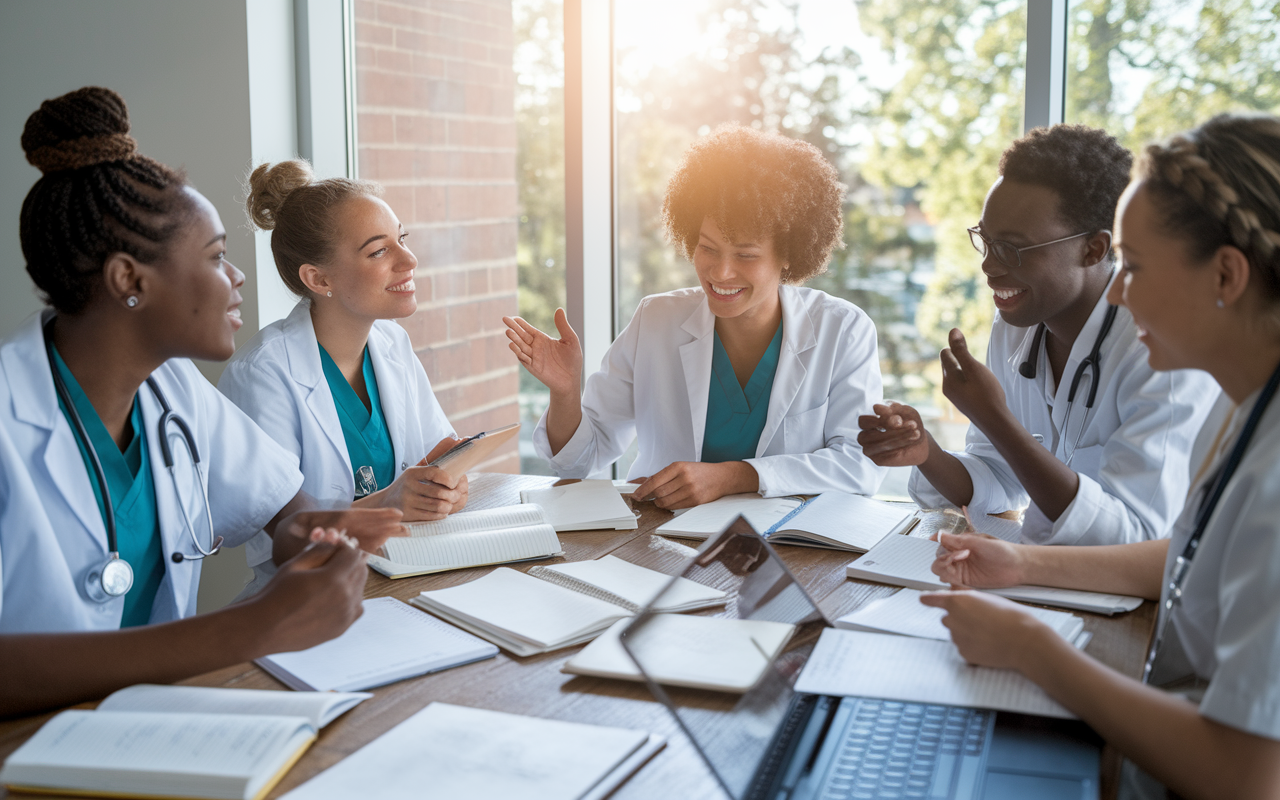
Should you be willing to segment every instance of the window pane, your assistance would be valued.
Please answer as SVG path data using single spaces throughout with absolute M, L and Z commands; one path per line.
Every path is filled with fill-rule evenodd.
M 1026 4 L 1021 0 L 867 0 L 857 3 L 827 0 L 615 0 L 619 300 L 615 325 L 624 327 L 644 295 L 697 284 L 692 267 L 663 240 L 659 213 L 667 179 L 690 143 L 722 123 L 734 122 L 805 139 L 826 153 L 847 184 L 845 248 L 835 253 L 826 273 L 808 284 L 860 305 L 877 324 L 886 396 L 915 404 L 944 446 L 962 447 L 966 422 L 941 398 L 937 353 L 951 327 L 961 327 L 977 352 L 984 352 L 994 309 L 964 228 L 976 222 L 1002 150 L 1021 133 Z M 896 473 L 885 486 L 886 493 L 905 493 L 905 475 Z
M 1070 4 L 1066 120 L 1107 128 L 1135 153 L 1148 143 L 1193 127 L 1219 112 L 1238 110 L 1280 112 L 1280 37 L 1280 7 L 1270 0 L 1150 0 L 1141 4 L 1115 0 L 1073 0 Z

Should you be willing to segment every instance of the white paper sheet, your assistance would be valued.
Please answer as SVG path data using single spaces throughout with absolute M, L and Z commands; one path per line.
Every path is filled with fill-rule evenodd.
M 920 601 L 921 591 L 903 588 L 892 596 L 870 602 L 856 611 L 835 620 L 836 627 L 849 630 L 869 630 L 950 642 L 950 633 L 942 621 L 946 613 L 943 609 L 924 605 Z M 1081 629 L 1081 620 L 1069 613 L 1027 606 L 1023 609 L 1071 641 L 1075 641 Z
M 763 498 L 759 494 L 751 493 L 726 496 L 706 504 L 689 509 L 656 529 L 661 534 L 682 537 L 704 539 L 723 530 L 740 514 L 745 516 L 755 530 L 762 533 L 799 505 L 803 501 L 794 497 Z
M 535 490 L 527 490 L 520 493 L 522 502 L 540 506 L 549 522 L 557 532 L 606 529 L 623 530 L 635 530 L 638 526 L 638 520 L 611 480 L 605 479 L 579 481 L 575 483 Z

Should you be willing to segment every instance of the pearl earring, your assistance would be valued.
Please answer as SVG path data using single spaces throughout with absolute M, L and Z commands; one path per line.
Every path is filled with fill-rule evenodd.
M 135 308 L 138 304 L 138 298 L 135 296 L 129 296 L 126 301 L 126 305 L 130 308 Z
M 1222 309 L 1225 307 L 1224 301 L 1220 298 L 1216 301 L 1217 308 Z
M 332 291 L 328 291 L 327 293 L 327 297 L 332 297 L 333 295 Z

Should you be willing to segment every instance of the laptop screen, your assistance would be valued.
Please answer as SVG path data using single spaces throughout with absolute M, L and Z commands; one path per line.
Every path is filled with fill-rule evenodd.
M 681 583 L 676 578 L 625 628 L 620 640 L 657 698 L 669 708 L 729 794 L 737 800 L 746 796 L 757 768 L 763 763 L 787 718 L 794 693 L 793 686 L 820 633 L 830 623 L 783 562 L 742 516 L 721 533 L 708 539 L 679 576 L 727 592 L 725 608 L 698 615 L 661 613 L 653 609 L 677 606 Z

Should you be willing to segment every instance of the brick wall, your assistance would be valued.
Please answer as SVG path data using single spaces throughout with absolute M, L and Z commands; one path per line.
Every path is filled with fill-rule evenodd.
M 410 243 L 419 260 L 417 283 L 418 312 L 403 321 L 444 410 L 462 436 L 519 420 L 517 361 L 507 348 L 501 316 L 517 314 L 517 207 L 512 14 L 510 0 L 356 0 L 355 24 L 360 176 L 385 185 L 385 198 L 410 232 Z M 519 473 L 519 454 L 513 442 L 483 469 Z

